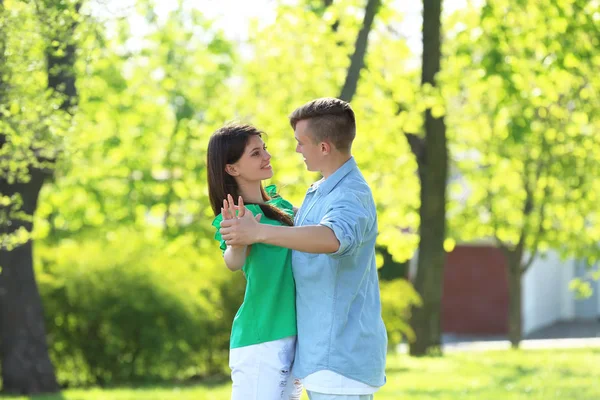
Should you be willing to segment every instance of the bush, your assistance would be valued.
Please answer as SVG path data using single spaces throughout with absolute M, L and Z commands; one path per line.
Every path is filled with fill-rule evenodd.
M 243 298 L 244 280 L 241 274 L 233 274 L 225 268 L 215 243 L 203 242 L 204 251 L 188 238 L 183 238 L 171 243 L 163 243 L 139 233 L 124 230 L 106 239 L 93 239 L 80 242 L 64 241 L 56 247 L 41 247 L 37 252 L 38 280 L 47 318 L 48 337 L 51 356 L 55 363 L 59 381 L 64 385 L 109 384 L 144 381 L 181 380 L 193 377 L 226 373 L 230 329 L 234 315 Z
M 381 281 L 380 286 L 383 318 L 386 326 L 388 337 L 388 348 L 392 351 L 405 339 L 411 342 L 415 340 L 415 334 L 408 322 L 410 318 L 410 311 L 413 306 L 421 306 L 422 302 L 420 297 L 413 287 L 411 283 L 404 279 L 398 279 L 390 281 Z
M 135 231 L 123 230 L 108 237 L 61 241 L 58 245 L 38 244 L 36 250 L 38 282 L 45 310 L 49 346 L 60 383 L 66 386 L 76 386 L 173 381 L 224 374 L 228 372 L 227 365 L 230 329 L 235 314 L 243 299 L 245 283 L 243 275 L 226 270 L 215 241 L 205 239 L 198 243 L 185 236 L 168 243 Z M 405 337 L 410 340 L 415 336 L 407 323 L 411 306 L 421 304 L 418 295 L 407 281 L 401 279 L 381 283 L 382 313 L 387 326 L 390 348 L 394 348 Z

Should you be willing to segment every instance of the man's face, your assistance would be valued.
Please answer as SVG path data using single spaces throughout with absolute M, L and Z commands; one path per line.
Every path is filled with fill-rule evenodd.
M 305 163 L 308 171 L 320 172 L 324 155 L 322 151 L 322 143 L 314 143 L 313 135 L 310 131 L 308 120 L 301 120 L 296 123 L 295 132 L 295 138 L 297 142 L 296 152 L 302 154 Z

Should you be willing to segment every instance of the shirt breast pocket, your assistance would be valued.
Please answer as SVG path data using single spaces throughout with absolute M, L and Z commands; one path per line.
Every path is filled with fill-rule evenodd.
M 292 251 L 292 266 L 297 288 L 300 289 L 307 285 L 313 285 L 318 279 L 322 269 L 319 265 L 319 254 L 306 253 L 297 251 Z

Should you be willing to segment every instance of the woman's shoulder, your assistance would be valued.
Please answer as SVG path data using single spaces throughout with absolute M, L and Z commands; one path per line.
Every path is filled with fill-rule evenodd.
M 212 222 L 212 226 L 218 229 L 220 228 L 220 223 L 222 222 L 223 218 L 222 214 L 221 213 L 214 218 Z
M 293 215 L 293 205 L 279 194 L 277 190 L 277 186 L 273 184 L 266 187 L 265 191 L 271 199 L 266 203 L 283 210 Z

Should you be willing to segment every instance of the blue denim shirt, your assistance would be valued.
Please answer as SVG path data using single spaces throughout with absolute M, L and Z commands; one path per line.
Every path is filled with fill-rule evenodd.
M 308 190 L 302 206 L 298 211 L 295 220 L 296 226 L 323 225 L 332 229 L 340 243 L 339 250 L 330 254 L 312 254 L 296 251 L 292 252 L 292 265 L 296 286 L 296 299 L 298 332 L 296 354 L 293 370 L 295 377 L 302 378 L 321 370 L 329 370 L 372 386 L 382 386 L 385 382 L 385 367 L 387 344 L 386 330 L 382 319 L 379 287 L 375 256 L 375 244 L 377 233 L 377 220 L 376 209 L 371 192 L 353 157 L 328 178 L 315 183 Z

